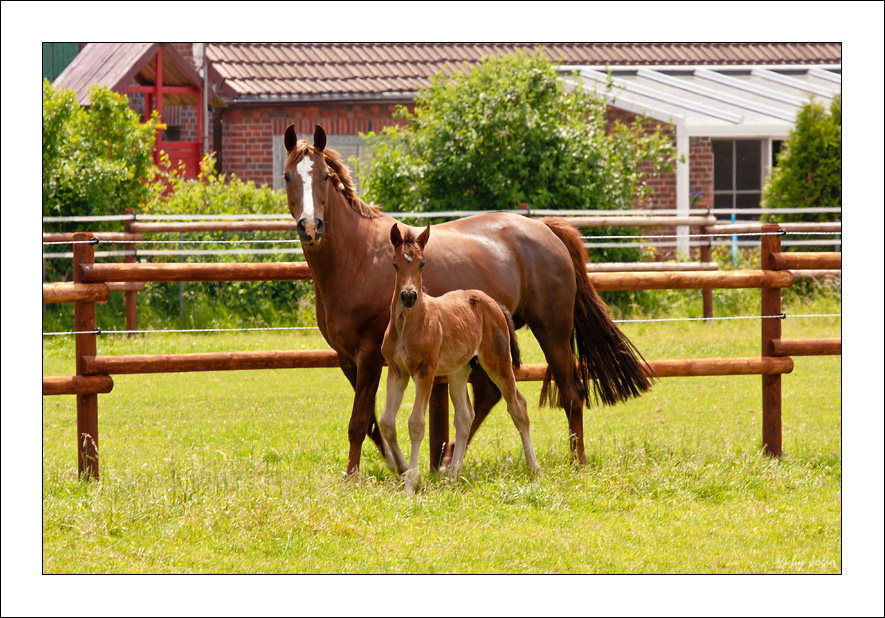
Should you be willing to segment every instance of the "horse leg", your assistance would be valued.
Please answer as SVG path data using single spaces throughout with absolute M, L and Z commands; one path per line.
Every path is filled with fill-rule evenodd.
M 421 442 L 424 436 L 425 428 L 425 414 L 428 407 L 433 385 L 433 370 L 414 374 L 413 377 L 416 388 L 415 400 L 410 418 L 408 423 L 411 446 L 409 466 L 405 473 L 405 489 L 407 494 L 414 494 L 417 485 L 419 480 L 418 463 Z
M 585 394 L 583 386 L 578 378 L 575 359 L 571 349 L 571 324 L 568 328 L 556 329 L 555 333 L 537 325 L 532 325 L 532 330 L 544 353 L 554 381 L 559 393 L 559 404 L 565 412 L 569 427 L 569 441 L 571 460 L 582 466 L 586 465 L 583 430 L 583 405 Z
M 451 464 L 448 469 L 448 477 L 457 479 L 468 443 L 468 436 L 474 417 L 474 411 L 469 399 L 467 388 L 467 382 L 471 369 L 469 365 L 457 372 L 449 375 L 449 389 L 454 409 L 455 443 Z
M 387 466 L 399 474 L 403 474 L 407 468 L 405 460 L 397 440 L 396 419 L 409 378 L 408 374 L 400 374 L 392 367 L 388 367 L 386 398 L 384 410 L 380 420 L 380 430 L 385 441 L 388 455 L 386 458 Z
M 496 385 L 506 402 L 508 412 L 521 437 L 527 464 L 533 475 L 540 473 L 540 466 L 537 460 L 530 435 L 530 421 L 527 412 L 527 403 L 525 398 L 517 388 L 509 354 L 500 354 L 501 347 L 484 341 L 480 353 L 480 361 L 490 380 Z
M 367 434 L 373 429 L 372 433 L 378 433 L 376 442 L 384 455 L 383 442 L 375 418 L 375 398 L 380 380 L 383 358 L 377 348 L 360 352 L 357 361 L 357 373 L 355 387 L 355 395 L 350 422 L 348 428 L 349 452 L 346 476 L 350 477 L 358 471 L 360 461 L 362 444 Z
M 374 406 L 373 404 L 369 424 L 369 428 L 367 434 L 375 444 L 383 457 L 387 457 L 383 441 L 378 424 L 376 420 Z M 342 364 L 341 368 L 346 377 L 351 384 L 352 388 L 356 391 L 357 377 L 357 367 L 354 363 L 346 362 L 343 356 L 339 356 Z
M 480 367 L 475 367 L 470 374 L 469 380 L 473 387 L 474 403 L 473 401 L 474 417 L 467 438 L 467 445 L 471 441 L 479 427 L 501 398 L 501 392 L 489 378 L 486 372 Z M 450 466 L 457 438 L 448 447 L 442 463 L 442 467 Z

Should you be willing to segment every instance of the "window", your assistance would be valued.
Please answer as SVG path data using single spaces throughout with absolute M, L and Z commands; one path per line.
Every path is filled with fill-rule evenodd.
M 354 156 L 364 163 L 366 159 L 368 150 L 363 141 L 358 135 L 327 135 L 327 147 L 338 152 L 346 163 L 359 193 L 359 183 L 349 159 Z M 283 187 L 282 175 L 285 158 L 285 152 L 282 135 L 275 135 L 273 139 L 273 189 L 279 189 Z M 311 136 L 302 136 L 307 138 L 312 142 Z
M 763 146 L 767 143 L 757 140 L 713 140 L 714 168 L 714 209 L 748 209 L 760 207 L 764 175 L 770 170 L 769 156 L 763 157 Z M 758 220 L 759 214 L 736 214 L 736 220 Z
M 178 141 L 182 141 L 181 134 L 181 126 L 167 126 L 167 129 L 162 131 L 162 141 L 169 142 Z

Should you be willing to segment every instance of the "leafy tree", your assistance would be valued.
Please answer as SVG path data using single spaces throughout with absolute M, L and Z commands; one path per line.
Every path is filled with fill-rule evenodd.
M 644 161 L 652 162 L 656 171 L 671 171 L 674 152 L 672 142 L 655 129 L 648 128 L 641 119 L 630 125 L 616 122 L 607 128 L 606 104 L 579 88 L 569 93 L 556 70 L 538 50 L 533 56 L 521 51 L 502 57 L 489 56 L 473 70 L 466 66 L 448 78 L 437 74 L 430 88 L 419 93 L 413 113 L 401 107 L 397 114 L 409 122 L 403 127 L 389 127 L 380 134 L 368 134 L 373 155 L 359 176 L 368 199 L 399 211 L 480 210 L 515 209 L 522 201 L 537 209 L 600 209 L 629 208 L 634 200 L 648 191 L 638 167 Z
M 163 179 L 166 175 L 160 172 L 152 158 L 155 134 L 152 122 L 142 124 L 140 118 L 128 105 L 128 97 L 115 93 L 106 87 L 94 86 L 90 93 L 91 104 L 87 109 L 79 105 L 72 90 L 54 88 L 44 78 L 43 87 L 42 215 L 47 216 L 122 214 L 126 207 L 141 208 L 159 198 L 164 187 Z M 156 113 L 151 120 L 157 121 Z
M 763 196 L 763 206 L 774 208 L 842 207 L 841 177 L 842 173 L 842 130 L 841 93 L 833 99 L 829 111 L 821 102 L 813 100 L 803 106 L 796 119 L 795 127 L 778 156 L 777 163 L 764 189 Z M 805 214 L 768 214 L 765 219 L 772 221 L 832 221 L 841 219 L 840 213 L 809 213 Z

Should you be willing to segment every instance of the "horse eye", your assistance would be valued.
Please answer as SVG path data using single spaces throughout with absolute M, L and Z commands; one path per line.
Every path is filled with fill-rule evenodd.
M 328 180 L 329 178 L 329 171 L 325 172 L 322 178 L 322 179 L 324 182 Z
M 292 175 L 290 171 L 286 170 L 283 175 L 285 181 L 288 183 L 292 182 Z
M 424 261 L 422 261 L 419 266 L 419 270 L 420 269 L 424 270 L 423 269 L 425 266 L 426 262 Z
M 399 267 L 397 263 L 395 261 L 393 264 L 394 269 L 398 271 L 399 269 Z

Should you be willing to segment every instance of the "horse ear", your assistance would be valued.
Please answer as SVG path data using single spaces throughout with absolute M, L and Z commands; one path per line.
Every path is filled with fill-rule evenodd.
M 393 246 L 397 248 L 402 245 L 403 241 L 401 234 L 396 223 L 395 222 L 391 229 L 390 235 L 390 239 Z
M 284 144 L 287 152 L 291 152 L 295 146 L 297 142 L 297 136 L 294 124 L 290 124 L 285 131 L 284 138 Z
M 323 128 L 319 125 L 315 125 L 314 144 L 314 148 L 318 151 L 322 152 L 324 150 L 326 143 L 326 134 Z
M 424 230 L 417 239 L 417 243 L 421 246 L 422 250 L 423 250 L 429 239 L 430 233 L 430 223 Z

